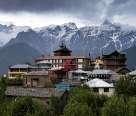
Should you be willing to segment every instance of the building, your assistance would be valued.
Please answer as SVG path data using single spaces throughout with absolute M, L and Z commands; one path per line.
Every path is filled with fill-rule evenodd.
M 129 72 L 129 70 L 126 66 L 126 59 L 127 61 L 125 54 L 121 53 L 117 51 L 115 51 L 110 54 L 100 56 L 102 57 L 97 57 L 91 64 L 91 69 L 93 70 L 96 64 L 99 64 L 100 68 L 103 69 L 107 69 L 112 70 L 120 74 L 125 74 Z
M 113 70 L 100 68 L 102 66 L 98 64 L 96 64 L 94 70 L 93 70 L 88 74 L 88 78 L 91 79 L 98 78 L 108 82 L 113 82 L 119 79 L 120 76 L 114 71 Z
M 103 68 L 112 70 L 116 71 L 117 69 L 126 67 L 126 59 L 127 61 L 125 54 L 121 53 L 117 52 L 119 51 L 115 51 L 112 53 L 107 55 L 103 55 L 102 58 L 103 64 Z
M 53 68 L 48 70 L 48 75 L 53 83 L 55 83 L 59 82 L 63 79 L 66 78 L 66 70 L 65 72 L 63 67 L 55 67 Z
M 80 69 L 76 70 L 73 70 L 68 72 L 68 78 L 72 80 L 87 80 L 88 78 L 88 72 L 86 71 L 84 71 Z
M 6 88 L 6 92 L 5 93 L 8 98 L 19 97 L 32 96 L 30 97 L 38 98 L 45 101 L 47 100 L 47 101 L 53 96 L 58 97 L 62 97 L 64 95 L 65 91 L 61 89 L 53 88 L 29 88 L 19 87 L 13 86 L 9 86 Z
M 31 65 L 27 64 L 15 64 L 17 65 L 10 66 L 8 70 L 8 77 L 10 78 L 14 78 L 18 77 L 22 78 L 23 76 L 24 75 L 31 71 L 31 67 L 32 69 Z
M 89 57 L 83 56 L 75 56 L 71 55 L 72 51 L 67 48 L 63 43 L 62 45 L 60 45 L 58 49 L 54 51 L 53 55 L 49 56 L 43 56 L 36 59 L 35 62 L 38 63 L 42 61 L 51 63 L 53 67 L 62 67 L 67 60 L 71 60 L 73 64 L 77 65 L 76 66 L 76 69 L 79 69 L 86 70 L 90 68 L 91 60 Z
M 134 70 L 130 72 L 129 71 L 128 75 L 134 77 L 136 76 L 136 70 Z
M 50 84 L 52 84 L 50 79 L 48 75 L 48 71 L 32 71 L 30 72 L 25 75 L 24 76 L 24 87 L 44 87 L 42 88 L 47 87 L 52 85 Z
M 37 62 L 31 67 L 31 71 L 46 71 L 52 68 L 52 64 L 50 62 L 44 61 L 39 61 L 41 62 Z
M 92 89 L 93 91 L 93 92 L 105 95 L 109 96 L 114 95 L 115 89 L 113 85 L 114 84 L 110 84 L 100 79 L 96 78 L 91 80 L 87 82 L 86 81 L 86 85 Z
M 70 50 L 62 43 L 57 50 L 54 51 L 54 56 L 71 56 L 71 52 L 73 51 Z
M 30 72 L 39 71 L 46 71 L 52 68 L 52 64 L 48 62 L 43 61 L 39 61 L 41 62 L 38 62 L 32 65 L 28 64 L 17 64 L 9 67 L 8 72 L 8 77 L 10 78 L 14 78 L 21 77 L 22 79 L 22 77 Z

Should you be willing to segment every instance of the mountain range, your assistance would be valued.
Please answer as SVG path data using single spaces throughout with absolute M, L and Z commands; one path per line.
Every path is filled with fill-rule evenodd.
M 129 54 L 130 52 L 135 53 L 135 47 L 134 47 L 136 43 L 136 29 L 125 25 L 115 24 L 112 23 L 107 20 L 106 20 L 99 26 L 87 26 L 79 28 L 77 27 L 75 23 L 68 23 L 61 25 L 52 25 L 40 28 L 31 29 L 30 27 L 20 27 L 13 25 L 5 26 L 7 25 L 0 25 L 0 53 L 2 57 L 2 59 L 0 56 L 0 74 L 6 72 L 8 66 L 17 63 L 29 62 L 32 59 L 40 55 L 44 54 L 48 55 L 52 53 L 53 50 L 57 48 L 60 43 L 63 42 L 74 52 L 71 53 L 78 55 L 84 55 L 88 56 L 89 55 L 93 58 L 99 55 L 103 54 L 107 54 L 115 50 L 126 52 L 126 54 Z M 128 63 L 130 68 L 134 68 L 135 63 L 134 62 L 132 66 L 128 58 Z M 133 55 L 131 56 L 129 55 L 128 57 L 133 57 Z M 131 47 L 133 47 L 134 48 L 132 50 Z

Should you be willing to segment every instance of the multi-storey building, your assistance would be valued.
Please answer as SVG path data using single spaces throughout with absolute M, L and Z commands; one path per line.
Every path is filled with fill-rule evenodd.
M 102 58 L 103 64 L 103 68 L 114 70 L 118 70 L 117 69 L 126 67 L 126 59 L 127 61 L 125 54 L 121 53 L 117 52 L 119 51 L 115 51 L 112 53 L 107 55 L 103 55 Z
M 8 77 L 10 78 L 14 78 L 18 77 L 22 78 L 23 76 L 24 75 L 31 71 L 31 66 L 28 64 L 15 64 L 17 65 L 10 66 L 8 70 Z
M 51 63 L 53 67 L 62 67 L 67 60 L 71 60 L 73 64 L 77 65 L 76 66 L 76 69 L 88 70 L 90 68 L 91 60 L 89 57 L 83 56 L 75 56 L 71 55 L 71 53 L 72 51 L 67 48 L 63 43 L 62 45 L 60 45 L 58 49 L 53 52 L 55 53 L 51 56 L 43 56 L 36 59 L 35 62 L 37 63 L 42 61 Z
M 113 70 L 114 71 L 118 73 L 124 73 L 122 74 L 128 73 L 129 70 L 127 69 L 126 62 L 127 59 L 125 54 L 121 53 L 117 51 L 114 51 L 113 53 L 105 55 L 101 55 L 103 56 L 101 57 L 96 58 L 94 62 L 91 63 L 91 66 L 93 70 L 96 64 L 99 64 L 100 68 L 105 69 Z

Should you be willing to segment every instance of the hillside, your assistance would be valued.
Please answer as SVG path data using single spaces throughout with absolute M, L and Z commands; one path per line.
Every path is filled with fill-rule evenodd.
M 33 48 L 28 45 L 24 43 L 18 43 L 7 47 L 2 47 L 4 48 L 0 49 L 0 55 L 1 53 L 0 58 L 0 74 L 6 73 L 8 68 L 8 66 L 18 63 L 21 63 L 32 62 L 34 58 L 40 55 L 40 52 L 39 52 Z
M 127 59 L 128 57 L 127 63 L 129 68 L 131 69 L 135 69 L 136 67 L 136 46 L 134 46 L 130 48 L 123 51 L 125 54 L 126 52 Z

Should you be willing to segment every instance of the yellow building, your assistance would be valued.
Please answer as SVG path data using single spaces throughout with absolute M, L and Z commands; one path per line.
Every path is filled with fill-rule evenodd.
M 22 78 L 23 76 L 24 75 L 28 73 L 29 71 L 30 73 L 31 67 L 29 64 L 15 64 L 17 65 L 10 66 L 8 70 L 8 77 L 11 78 L 15 78 L 19 77 Z

